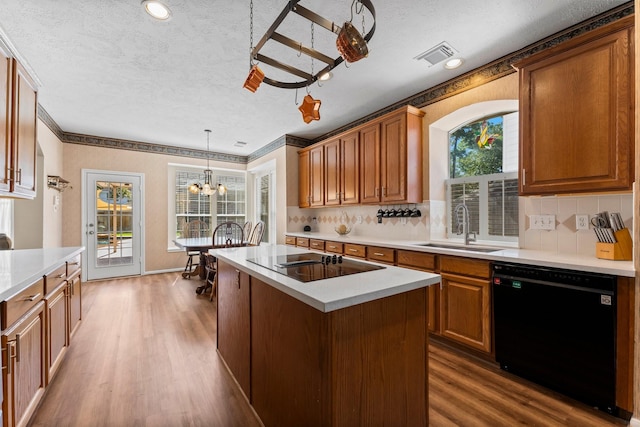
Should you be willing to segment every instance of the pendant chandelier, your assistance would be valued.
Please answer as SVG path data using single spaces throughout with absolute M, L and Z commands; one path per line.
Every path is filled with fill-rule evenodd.
M 207 137 L 207 168 L 204 172 L 204 184 L 200 184 L 199 182 L 192 183 L 188 188 L 189 191 L 194 194 L 203 194 L 207 196 L 211 196 L 217 193 L 220 195 L 224 195 L 226 192 L 226 187 L 219 183 L 215 186 L 212 185 L 213 176 L 213 172 L 209 166 L 209 159 L 210 155 L 209 148 L 209 141 L 211 130 L 205 129 Z

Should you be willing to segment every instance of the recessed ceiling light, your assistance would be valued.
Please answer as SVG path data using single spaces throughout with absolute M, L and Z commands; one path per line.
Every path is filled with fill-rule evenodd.
M 444 66 L 447 69 L 453 69 L 457 68 L 461 66 L 463 62 L 463 60 L 459 58 L 452 58 L 445 63 Z
M 146 12 L 155 19 L 165 21 L 171 19 L 171 11 L 166 5 L 159 1 L 155 0 L 143 0 L 142 4 Z
M 332 72 L 328 71 L 329 72 L 323 73 L 320 77 L 319 75 L 319 80 L 324 81 L 326 81 L 332 78 L 333 75 Z

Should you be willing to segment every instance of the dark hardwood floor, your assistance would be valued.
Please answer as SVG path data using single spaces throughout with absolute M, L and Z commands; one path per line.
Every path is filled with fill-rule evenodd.
M 85 283 L 83 293 L 83 320 L 63 363 L 32 420 L 31 426 L 260 426 L 258 421 L 215 351 L 215 306 L 207 296 L 197 296 L 194 291 L 199 281 L 181 279 L 179 272 L 141 277 Z M 430 426 L 612 426 L 626 423 L 501 371 L 495 365 L 474 359 L 440 344 L 430 345 L 430 414 Z

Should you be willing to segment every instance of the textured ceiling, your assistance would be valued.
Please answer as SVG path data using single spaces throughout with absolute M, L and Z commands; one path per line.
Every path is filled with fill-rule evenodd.
M 320 120 L 305 124 L 296 105 L 296 90 L 274 88 L 263 83 L 254 94 L 242 87 L 249 70 L 249 1 L 193 0 L 164 0 L 174 14 L 168 22 L 154 21 L 144 12 L 139 0 L 2 0 L 0 27 L 40 80 L 39 102 L 63 131 L 181 147 L 202 149 L 206 146 L 205 128 L 211 128 L 211 151 L 247 155 L 286 134 L 312 139 L 378 110 L 526 46 L 556 32 L 622 4 L 625 0 L 493 0 L 488 2 L 471 0 L 413 0 L 391 1 L 371 0 L 376 10 L 376 32 L 369 44 L 369 57 L 347 67 L 343 63 L 333 71 L 333 80 L 307 88 L 313 97 L 322 101 Z M 466 60 L 455 72 L 412 58 L 445 40 Z M 340 25 L 351 19 L 351 0 L 301 0 L 299 4 Z M 286 0 L 254 0 L 254 46 L 285 6 Z M 288 17 L 280 28 L 284 33 L 310 46 L 311 40 L 310 22 Z M 314 31 L 315 46 L 333 58 L 338 56 L 331 33 L 317 26 Z M 310 72 L 311 60 L 288 50 L 269 46 L 274 55 L 280 54 Z M 352 22 L 361 30 L 362 18 L 357 15 Z M 265 68 L 269 77 L 287 77 Z M 369 32 L 372 17 L 365 15 L 365 26 Z M 233 147 L 236 140 L 248 143 L 244 148 Z M 301 88 L 297 94 L 300 103 L 307 91 Z M 316 60 L 314 71 L 322 67 Z

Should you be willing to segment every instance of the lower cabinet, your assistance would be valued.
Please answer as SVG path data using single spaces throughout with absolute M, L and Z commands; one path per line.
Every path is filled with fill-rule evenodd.
M 224 262 L 218 262 L 217 318 L 217 341 L 218 351 L 235 377 L 246 396 L 250 397 L 250 280 L 249 275 Z
M 46 382 L 45 339 L 46 334 L 45 307 L 45 302 L 40 300 L 28 313 L 2 332 L 1 341 L 3 351 L 3 390 L 4 394 L 3 409 L 3 425 L 7 427 L 18 426 L 25 426 L 34 412 L 44 392 Z
M 457 342 L 486 353 L 492 353 L 491 324 L 491 298 L 490 265 L 488 261 L 446 256 L 440 256 L 440 270 L 442 288 L 440 294 L 440 334 L 445 337 Z
M 37 407 L 47 386 L 59 368 L 70 344 L 71 333 L 77 328 L 81 318 L 81 288 L 79 256 L 78 263 L 67 264 L 63 263 L 48 274 L 12 297 L 0 302 L 0 320 L 3 327 L 0 336 L 2 354 L 2 427 L 26 426 Z
M 47 317 L 47 331 L 48 335 L 47 344 L 47 370 L 46 374 L 47 384 L 50 382 L 60 365 L 64 355 L 69 345 L 69 318 L 68 313 L 69 309 L 68 286 L 66 280 L 45 296 L 46 311 Z
M 78 327 L 82 318 L 82 284 L 80 271 L 78 269 L 73 276 L 67 279 L 68 286 L 69 312 L 69 332 L 70 338 L 74 334 Z
M 437 263 L 437 255 L 429 253 L 401 250 L 397 250 L 397 265 L 400 267 L 414 269 L 432 273 L 437 273 L 438 266 Z M 442 287 L 442 281 L 439 286 L 435 285 L 427 287 L 428 297 L 428 309 L 427 313 L 428 317 L 427 323 L 428 331 L 433 334 L 439 334 L 440 300 L 440 294 Z

